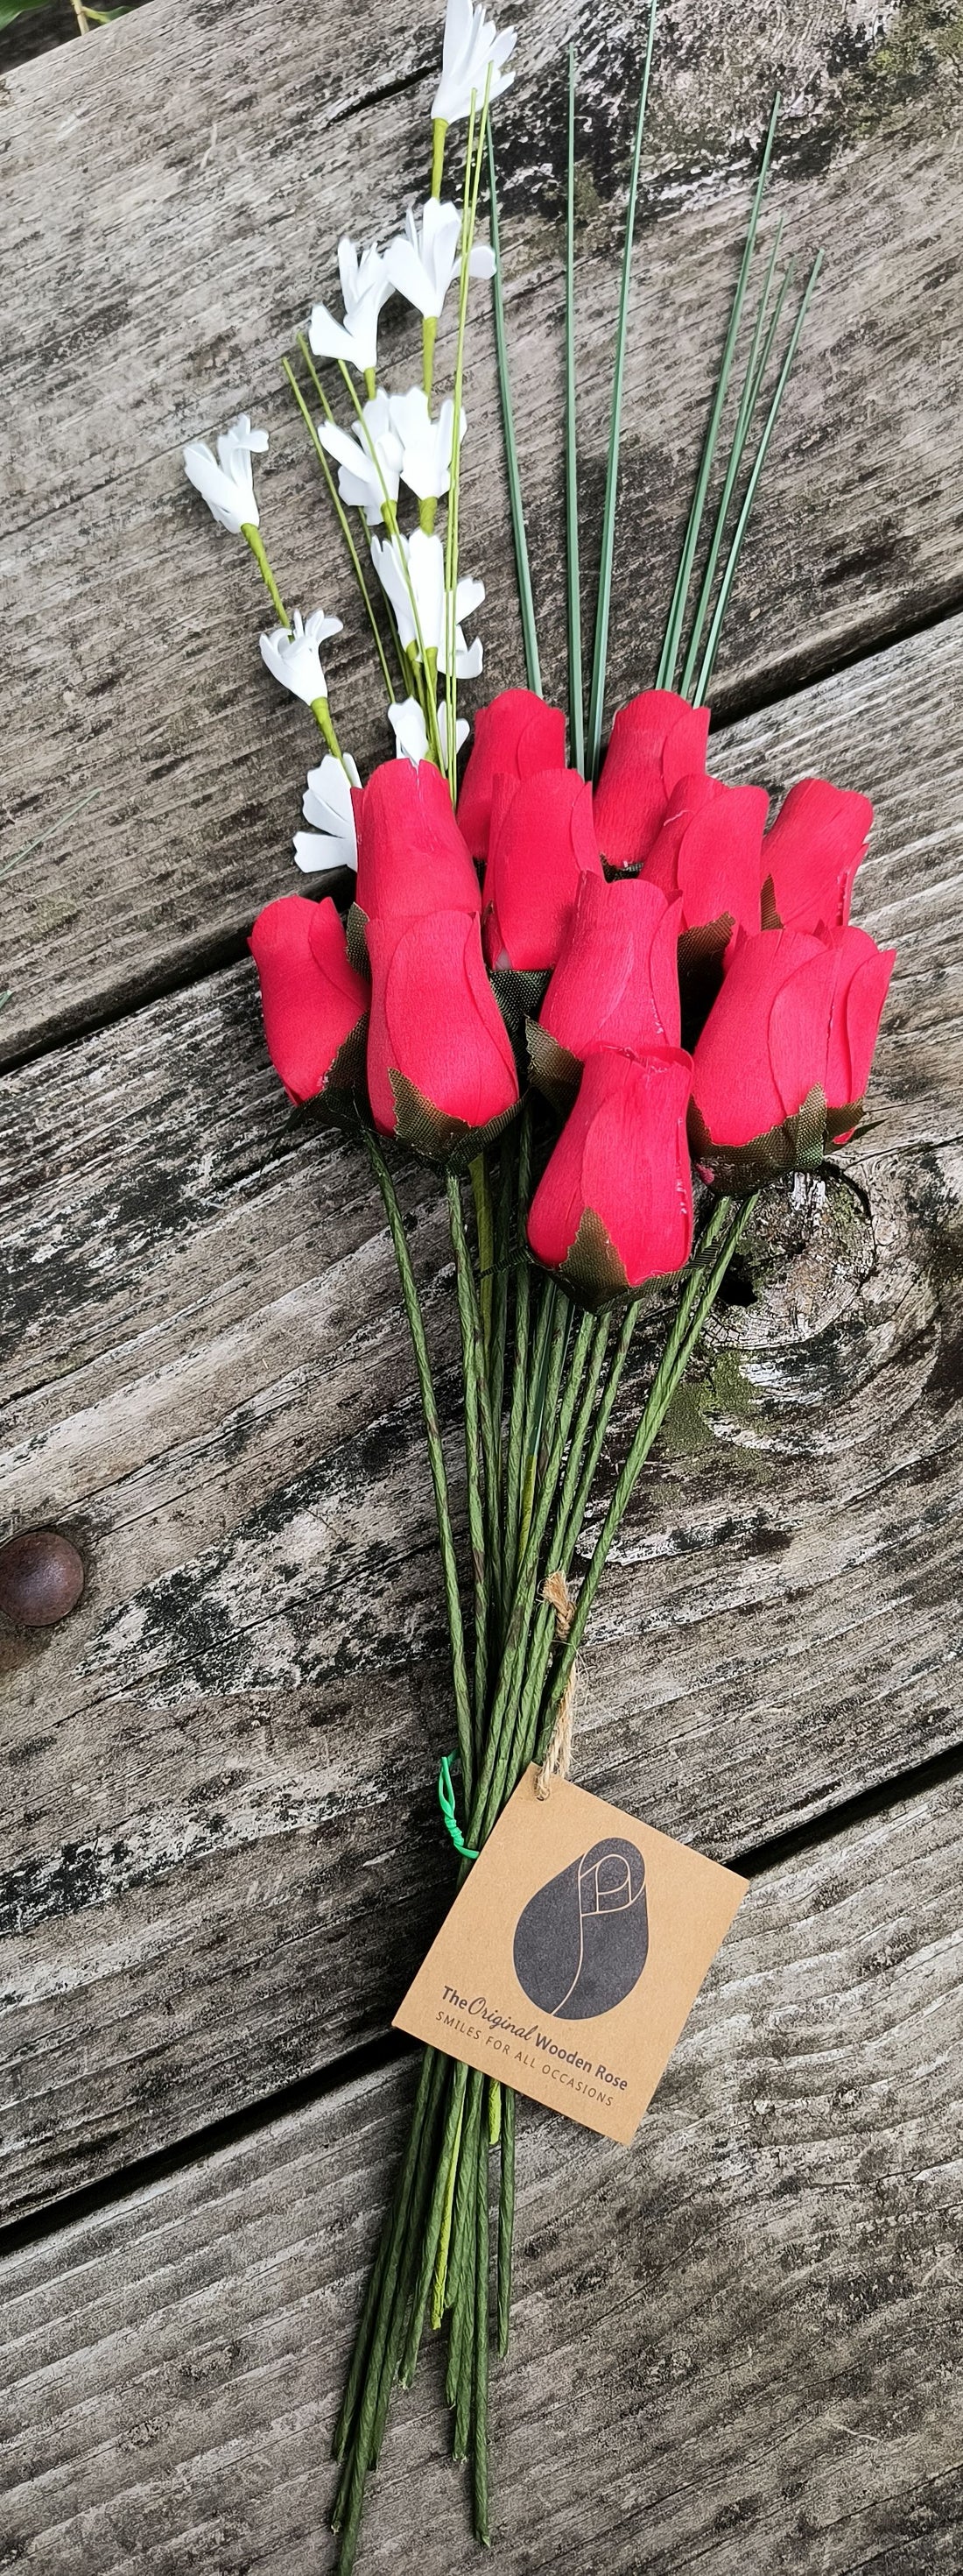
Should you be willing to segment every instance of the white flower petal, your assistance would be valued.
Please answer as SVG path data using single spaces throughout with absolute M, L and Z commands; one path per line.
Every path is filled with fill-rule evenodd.
M 293 837 L 295 863 L 303 873 L 313 873 L 343 868 L 357 869 L 357 854 L 355 846 L 326 833 L 298 832 Z

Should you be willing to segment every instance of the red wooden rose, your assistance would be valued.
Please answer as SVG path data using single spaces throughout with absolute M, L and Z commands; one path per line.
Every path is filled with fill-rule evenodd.
M 427 760 L 415 765 L 406 758 L 394 758 L 377 766 L 364 789 L 353 791 L 358 847 L 356 901 L 366 918 L 405 920 L 439 910 L 480 911 L 480 892 L 477 874 L 452 809 L 447 784 L 440 771 Z
M 691 1249 L 693 1217 L 691 1170 L 685 1129 L 692 1060 L 679 1050 L 654 1050 L 639 1056 L 624 1050 L 604 1049 L 587 1056 L 577 1098 L 534 1195 L 528 1221 L 528 1241 L 536 1259 L 561 1272 L 569 1286 L 591 1305 L 682 1267 Z
M 720 991 L 695 1050 L 690 1130 L 699 1165 L 725 1189 L 751 1189 L 778 1170 L 811 1167 L 820 1161 L 826 1142 L 843 1142 L 857 1124 L 896 951 L 881 952 L 866 932 L 850 927 L 818 935 L 791 930 L 767 930 L 737 941 Z
M 467 763 L 457 807 L 458 823 L 473 857 L 487 858 L 492 795 L 496 776 L 509 776 L 517 782 L 541 771 L 565 767 L 565 716 L 526 688 L 503 691 L 476 714 L 474 743 Z
M 298 1104 L 318 1096 L 330 1082 L 350 1087 L 363 1068 L 362 1038 L 369 998 L 367 985 L 348 960 L 344 925 L 330 897 L 318 903 L 293 894 L 266 905 L 253 925 L 249 943 L 258 971 L 267 1045 L 273 1063 L 290 1098 Z
M 602 871 L 593 819 L 591 788 L 575 769 L 544 771 L 520 782 L 500 775 L 494 782 L 489 848 L 483 887 L 484 938 L 490 965 L 525 970 L 550 968 L 559 956 L 582 879 L 588 873 L 601 882 Z
M 408 922 L 371 920 L 366 933 L 372 980 L 367 1062 L 369 1098 L 376 1125 L 385 1133 L 398 1135 L 429 1157 L 443 1159 L 472 1143 L 477 1151 L 484 1132 L 507 1120 L 519 1102 L 518 1082 L 512 1045 L 484 968 L 477 913 L 441 910 Z
M 783 927 L 808 931 L 847 925 L 854 880 L 865 851 L 874 813 L 870 800 L 857 792 L 840 789 L 819 777 L 799 781 L 789 791 L 763 843 L 763 876 L 771 881 L 771 907 Z
M 706 774 L 694 774 L 677 783 L 667 815 L 645 862 L 645 880 L 658 887 L 667 900 L 682 900 L 682 933 L 711 932 L 720 954 L 737 924 L 750 933 L 760 927 L 763 835 L 768 803 L 765 789 L 747 785 L 731 787 Z
M 641 692 L 616 714 L 595 797 L 596 830 L 602 855 L 611 867 L 638 866 L 646 859 L 681 780 L 703 769 L 709 725 L 709 708 L 696 708 L 670 690 L 654 689 Z

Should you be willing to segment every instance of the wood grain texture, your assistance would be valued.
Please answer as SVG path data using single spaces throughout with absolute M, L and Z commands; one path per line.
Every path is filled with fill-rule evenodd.
M 420 178 L 440 12 L 434 1 L 319 19 L 317 0 L 155 0 L 131 19 L 12 74 L 2 90 L 3 260 L 11 288 L 0 366 L 0 562 L 16 661 L 5 692 L 6 864 L 0 1051 L 28 1051 L 228 953 L 260 902 L 284 883 L 312 739 L 304 712 L 281 698 L 255 657 L 260 594 L 243 547 L 222 538 L 182 480 L 180 441 L 253 406 L 273 432 L 263 491 L 267 535 L 290 594 L 347 607 L 348 628 L 329 673 L 341 732 L 365 762 L 389 746 L 324 497 L 285 405 L 277 362 L 315 293 L 331 291 L 333 237 L 341 226 L 386 232 Z M 960 319 L 958 20 L 943 0 L 866 9 L 863 0 L 792 0 L 759 13 L 707 10 L 703 0 L 669 0 L 664 10 L 641 206 L 629 366 L 611 679 L 621 694 L 650 677 L 738 253 L 753 158 L 777 80 L 787 100 L 765 237 L 782 211 L 801 257 L 823 241 L 829 260 L 774 451 L 720 670 L 720 704 L 745 703 L 927 616 L 959 596 L 955 341 Z M 518 86 L 500 112 L 513 369 L 548 677 L 561 686 L 560 375 L 562 31 L 550 0 L 521 0 Z M 639 29 L 581 3 L 572 22 L 581 47 L 580 432 L 587 522 L 599 506 L 619 236 Z M 464 497 L 468 555 L 485 571 L 488 686 L 517 677 L 519 665 L 487 319 L 473 345 Z M 415 352 L 403 319 L 389 311 L 384 345 L 402 380 Z M 16 852 L 51 824 L 55 837 L 24 862 Z
M 77 1537 L 90 1569 L 84 1603 L 60 1631 L 3 1634 L 5 1867 L 0 1894 L 7 2212 L 49 2198 L 265 2093 L 383 2027 L 451 1885 L 433 1797 L 437 1760 L 452 1739 L 429 1492 L 389 1251 L 361 1166 L 344 1144 L 293 1131 L 262 1049 L 251 968 L 223 972 L 7 1077 L 3 1526 L 51 1522 Z M 879 656 L 717 736 L 719 765 L 781 787 L 811 767 L 872 788 L 880 817 L 861 883 L 863 919 L 901 947 L 865 1137 L 829 1180 L 778 1195 L 732 1302 L 714 1323 L 697 1386 L 675 1409 L 597 1604 L 577 1765 L 582 1779 L 720 1855 L 749 1846 L 960 1739 L 960 951 L 957 926 L 963 791 L 958 706 L 963 620 Z M 434 1179 L 411 1170 L 404 1184 L 460 1498 L 450 1291 Z
M 959 2005 L 963 1800 L 958 1782 L 903 1806 L 758 1879 L 722 1951 L 633 2148 L 626 2153 L 526 2104 L 521 2111 L 514 2349 L 494 2380 L 497 2565 L 509 2576 L 694 2576 L 951 2576 L 963 2552 L 958 2311 L 961 2256 Z M 8 2562 L 56 2576 L 184 2576 L 189 2569 L 313 2576 L 334 2563 L 323 2520 L 333 2484 L 327 2448 L 365 2263 L 411 2086 L 407 2067 L 367 2079 L 7 2259 L 0 2268 L 5 2425 L 3 2530 Z M 397 2401 L 372 2499 L 361 2569 L 443 2576 L 471 2561 L 461 2480 L 445 2456 L 447 2425 L 431 2355 L 411 2396 Z

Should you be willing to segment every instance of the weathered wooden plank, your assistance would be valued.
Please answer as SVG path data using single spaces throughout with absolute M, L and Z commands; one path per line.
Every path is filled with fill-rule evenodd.
M 3 1051 L 38 1045 L 222 955 L 285 875 L 309 748 L 306 718 L 275 691 L 252 649 L 259 612 L 248 558 L 207 523 L 181 477 L 179 441 L 250 403 L 269 420 L 275 444 L 263 487 L 269 533 L 285 583 L 346 606 L 350 628 L 331 669 L 341 731 L 365 760 L 389 743 L 320 488 L 284 405 L 277 360 L 314 293 L 329 286 L 334 233 L 394 224 L 425 162 L 425 117 L 441 12 L 434 0 L 366 16 L 299 0 L 156 0 L 134 19 L 12 75 L 3 95 L 4 274 L 11 283 L 0 375 L 2 561 L 8 622 L 19 643 L 5 698 L 6 860 L 78 796 L 97 795 L 43 851 L 14 868 L 5 883 Z M 958 594 L 955 342 L 961 309 L 953 35 L 941 18 L 889 6 L 869 29 L 860 0 L 801 0 L 709 24 L 696 0 L 668 6 L 652 105 L 628 379 L 612 687 L 623 693 L 650 675 L 744 220 L 749 168 L 777 78 L 788 102 L 771 195 L 802 252 L 827 244 L 827 281 L 813 312 L 732 619 L 720 699 L 756 697 L 926 615 Z M 559 564 L 561 30 L 551 0 L 521 0 L 519 84 L 500 114 L 516 396 L 549 678 L 559 687 L 564 626 Z M 574 22 L 581 43 L 585 142 L 579 331 L 584 496 L 591 517 L 604 457 L 619 214 L 639 29 L 581 3 Z M 472 362 L 472 434 L 464 472 L 467 541 L 491 588 L 484 620 L 490 685 L 518 674 L 488 326 L 481 321 Z M 385 334 L 400 365 L 413 344 L 393 317 Z
M 497 2560 L 507 2576 L 686 2576 L 705 2565 L 716 2576 L 949 2576 L 963 2549 L 960 2473 L 959 1879 L 963 1858 L 963 1806 L 959 1781 L 836 1838 L 756 1881 L 632 2150 L 620 2151 L 529 2105 L 520 2114 L 517 2304 L 513 2351 L 495 2379 Z M 334 2562 L 323 2519 L 333 2484 L 327 2449 L 360 2283 L 411 2083 L 400 2069 L 358 2083 L 8 2258 L 0 2270 L 6 2416 L 3 2529 L 8 2556 L 56 2576 L 96 2566 L 99 2576 L 180 2576 L 192 2566 L 305 2576 Z M 429 2366 L 411 2397 L 399 2399 L 377 2479 L 362 2567 L 445 2575 L 470 2559 L 461 2480 L 449 2463 L 437 2371 Z
M 250 967 L 237 967 L 7 1078 L 3 1527 L 52 1521 L 77 1536 L 90 1566 L 85 1602 L 60 1631 L 3 1634 L 5 1866 L 0 1901 L 6 2123 L 4 2207 L 44 2199 L 258 2096 L 383 2026 L 451 1883 L 432 1799 L 436 1764 L 451 1735 L 428 1486 L 389 1253 L 360 1163 L 342 1144 L 293 1133 L 262 1049 Z M 902 954 L 880 1052 L 871 1134 L 846 1160 L 852 1178 L 780 1203 L 768 1238 L 781 1263 L 747 1276 L 716 1326 L 697 1396 L 678 1407 L 598 1605 L 579 1755 L 580 1776 L 724 1855 L 958 1740 L 961 1535 L 959 1448 L 960 972 L 956 919 L 963 790 L 957 703 L 963 621 L 883 655 L 718 737 L 719 758 L 733 776 L 751 765 L 776 791 L 809 765 L 873 787 L 880 813 L 861 909 L 880 937 L 899 936 Z M 433 1177 L 412 1172 L 404 1183 L 461 1493 L 448 1281 Z

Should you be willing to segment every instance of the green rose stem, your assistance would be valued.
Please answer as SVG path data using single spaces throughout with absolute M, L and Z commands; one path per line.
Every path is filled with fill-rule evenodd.
M 504 1472 L 506 1507 L 504 1558 L 509 1580 L 516 1564 L 520 1506 L 520 1465 L 526 1388 L 528 1381 L 531 1300 L 531 1271 L 527 1255 L 525 1228 L 531 1181 L 532 1141 L 532 1104 L 523 1105 L 518 1132 L 517 1190 L 515 1209 L 515 1300 L 512 1384 Z
M 456 1264 L 456 1283 L 464 1303 L 459 1306 L 466 1377 L 469 1369 L 474 1373 L 483 1470 L 483 1495 L 489 1580 L 486 1595 L 486 1612 L 499 1612 L 501 1592 L 501 1531 L 498 1513 L 498 1472 L 495 1428 L 492 1413 L 479 1292 L 470 1256 L 462 1206 L 460 1183 L 451 1171 L 446 1176 L 450 1228 Z
M 720 1198 L 702 1238 L 687 1288 L 683 1296 L 626 1459 L 619 1476 L 581 1587 L 569 1637 L 559 1658 L 541 1732 L 546 1740 L 572 1669 L 611 1546 L 627 1510 L 640 1475 L 721 1286 L 727 1270 L 758 1199 L 758 1190 L 741 1202 Z
M 290 633 L 290 620 L 284 604 L 258 528 L 246 521 L 240 531 L 250 549 L 269 595 L 279 623 Z
M 568 48 L 567 164 L 565 302 L 565 483 L 569 717 L 572 765 L 584 775 L 585 766 L 583 672 L 580 581 L 576 409 L 574 254 L 575 216 L 575 106 L 577 57 L 574 46 Z
M 493 307 L 502 427 L 509 495 L 518 594 L 528 686 L 534 694 L 543 695 L 542 680 L 524 510 L 520 478 L 509 365 L 502 276 L 496 170 L 492 124 L 489 119 L 487 138 L 491 246 L 496 264 L 493 285 Z
M 471 1707 L 458 1576 L 445 1465 L 432 1376 L 419 1300 L 397 1195 L 380 1143 L 370 1130 L 365 1130 L 365 1142 L 371 1167 L 382 1196 L 398 1268 L 401 1290 L 413 1346 L 433 1483 L 450 1642 L 458 1743 L 464 1783 L 472 1779 L 472 1742 Z
M 646 48 L 643 66 L 628 198 L 611 403 L 606 479 L 602 518 L 600 559 L 588 725 L 587 775 L 594 780 L 599 764 L 603 724 L 618 479 L 620 437 L 632 259 L 639 176 L 653 54 L 658 0 L 650 0 Z
M 479 1389 L 468 1253 L 457 1177 L 449 1172 L 446 1185 L 451 1238 L 455 1260 L 455 1276 L 463 1362 L 465 1442 L 469 1539 L 474 1591 L 474 1745 L 480 1759 L 483 1734 L 486 1691 L 489 1618 L 489 1567 L 486 1540 L 486 1514 L 483 1479 Z
M 476 135 L 474 94 L 469 119 L 462 215 L 458 311 L 453 394 L 453 414 L 445 556 L 447 770 L 452 803 L 457 801 L 457 749 L 456 596 L 458 575 L 461 426 L 465 341 L 470 273 L 470 258 L 475 230 L 491 79 L 489 64 Z
M 340 499 L 324 448 L 319 438 L 307 404 L 289 361 L 285 358 L 282 362 L 282 370 L 304 421 L 327 485 L 329 494 L 366 613 L 384 679 L 389 705 L 394 702 L 395 694 L 372 601 L 347 517 Z
M 497 2338 L 499 2356 L 504 2358 L 509 2348 L 515 2187 L 515 2093 L 505 2086 L 502 2093 L 502 2119 L 500 2143 L 500 2179 L 497 2250 Z
M 475 1209 L 478 1250 L 479 1295 L 485 1347 L 486 1365 L 490 1372 L 494 1283 L 494 1214 L 488 1157 L 483 1153 L 474 1158 L 469 1168 Z
M 745 242 L 685 536 L 679 561 L 656 680 L 656 687 L 673 688 L 689 588 L 699 540 L 701 525 L 731 370 L 781 102 L 778 92 L 772 106 Z

